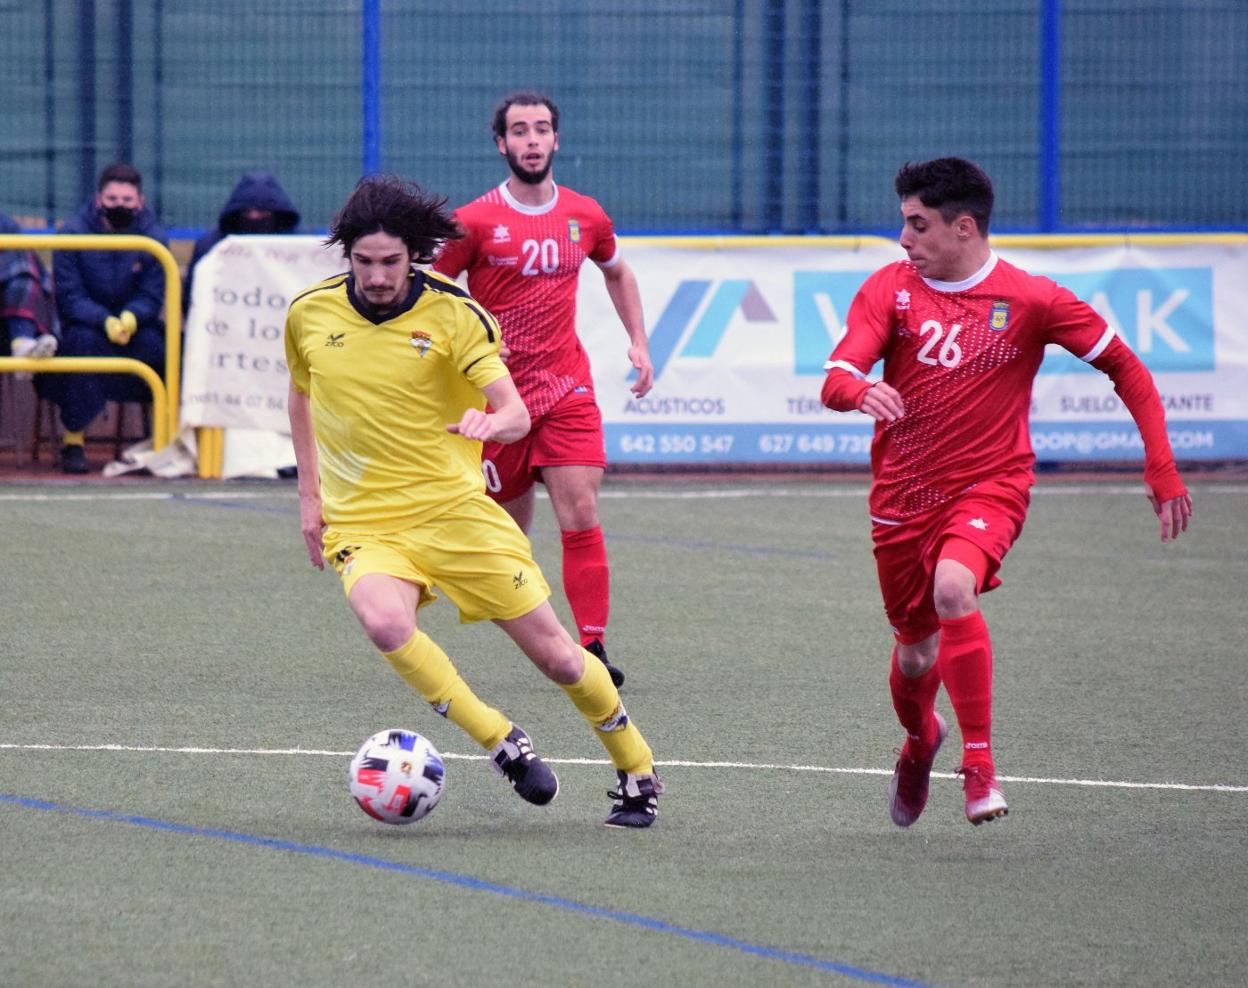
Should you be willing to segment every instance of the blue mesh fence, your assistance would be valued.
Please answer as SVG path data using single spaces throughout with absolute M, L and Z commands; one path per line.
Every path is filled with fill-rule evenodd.
M 462 0 L 269 0 L 48 0 L 42 5 L 0 0 L 0 80 L 7 110 L 0 118 L 0 208 L 34 227 L 55 224 L 92 192 L 94 174 L 113 159 L 129 159 L 144 172 L 148 197 L 169 229 L 189 231 L 209 226 L 241 172 L 260 167 L 276 172 L 313 228 L 323 227 L 366 167 L 401 173 L 462 202 L 504 178 L 488 127 L 497 98 L 513 87 L 546 89 L 562 106 L 558 180 L 599 197 L 624 231 L 721 232 L 890 231 L 897 223 L 891 179 L 901 162 L 949 153 L 973 157 L 987 168 L 999 186 L 998 230 L 1247 228 L 1248 204 L 1241 182 L 1248 153 L 1248 7 L 1242 0 L 811 0 L 639 0 L 614 8 L 573 0 Z

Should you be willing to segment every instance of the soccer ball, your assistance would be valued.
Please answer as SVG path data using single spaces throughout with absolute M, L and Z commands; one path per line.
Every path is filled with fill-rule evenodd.
M 350 763 L 348 781 L 351 794 L 364 813 L 383 823 L 402 825 L 420 820 L 431 812 L 440 800 L 444 786 L 444 765 L 440 753 L 426 738 L 412 731 L 393 729 L 379 732 L 364 741 Z

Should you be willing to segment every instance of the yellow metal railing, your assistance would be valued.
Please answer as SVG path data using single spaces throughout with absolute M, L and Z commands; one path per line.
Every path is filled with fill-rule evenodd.
M 31 371 L 37 373 L 72 372 L 133 373 L 144 379 L 153 390 L 153 417 L 160 425 L 153 424 L 153 444 L 156 449 L 163 448 L 178 432 L 181 344 L 181 277 L 176 260 L 164 245 L 149 237 L 129 234 L 0 234 L 0 249 L 33 250 L 78 250 L 141 251 L 154 256 L 161 265 L 165 275 L 165 298 L 164 302 L 166 345 L 164 381 L 141 361 L 122 357 L 53 357 L 40 359 L 0 357 L 0 371 Z
M 170 442 L 170 420 L 167 390 L 161 378 L 146 364 L 136 359 L 120 357 L 66 357 L 30 358 L 0 357 L 0 372 L 69 373 L 129 373 L 137 375 L 148 384 L 152 395 L 152 440 L 155 451 L 162 449 Z
M 219 427 L 201 427 L 196 429 L 198 476 L 202 479 L 218 479 L 222 476 L 224 463 L 224 429 Z

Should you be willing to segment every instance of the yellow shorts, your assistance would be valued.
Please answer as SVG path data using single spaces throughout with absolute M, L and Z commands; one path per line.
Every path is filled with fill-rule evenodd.
M 346 595 L 362 575 L 380 573 L 422 586 L 421 607 L 436 600 L 435 587 L 459 607 L 461 622 L 515 619 L 533 610 L 550 597 L 550 588 L 532 556 L 529 540 L 505 511 L 483 493 L 457 505 L 436 518 L 407 531 L 384 534 L 355 534 L 328 527 L 324 533 L 324 555 L 340 575 Z

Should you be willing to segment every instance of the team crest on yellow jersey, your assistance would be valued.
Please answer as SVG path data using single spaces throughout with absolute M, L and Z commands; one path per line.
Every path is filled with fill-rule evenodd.
M 419 349 L 422 359 L 432 344 L 432 339 L 428 334 L 420 330 L 411 330 L 410 346 Z
M 1009 316 L 1009 303 L 1005 301 L 997 301 L 992 304 L 989 322 L 989 327 L 994 331 L 1000 332 L 1005 330 L 1008 324 Z
M 579 243 L 581 236 L 581 231 L 578 220 L 574 219 L 569 219 L 568 224 L 568 231 L 570 239 L 573 243 Z

